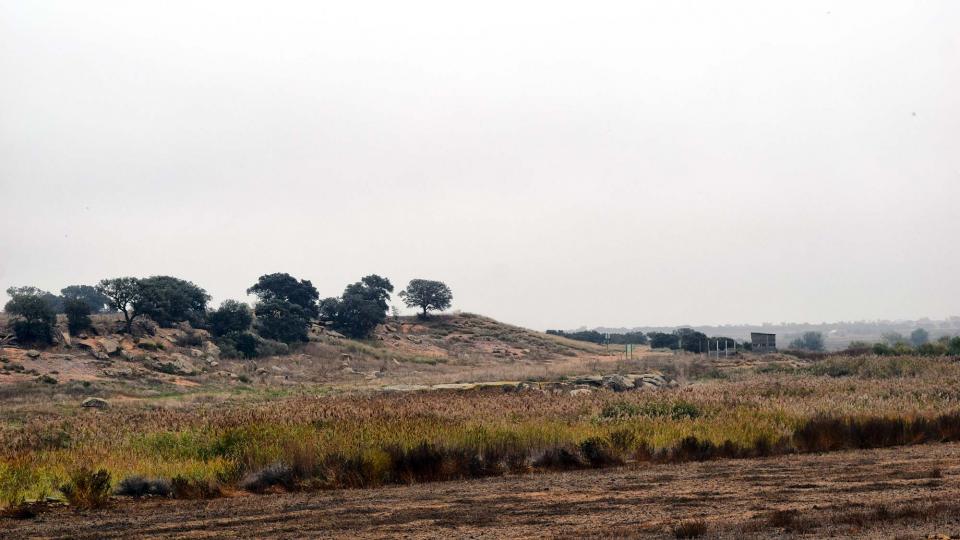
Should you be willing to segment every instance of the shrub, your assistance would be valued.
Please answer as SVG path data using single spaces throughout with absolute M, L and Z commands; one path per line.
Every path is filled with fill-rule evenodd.
M 17 339 L 21 344 L 32 343 L 50 344 L 53 340 L 53 330 L 56 319 L 56 314 L 53 308 L 47 300 L 40 296 L 32 295 L 16 295 L 5 305 L 5 311 L 15 317 L 12 323 L 12 327 Z
M 95 472 L 85 467 L 72 473 L 68 482 L 59 488 L 70 505 L 78 509 L 87 510 L 101 508 L 109 502 L 111 477 L 108 471 L 101 469 Z
M 697 520 L 693 521 L 685 521 L 675 526 L 672 531 L 675 538 L 681 539 L 696 538 L 704 536 L 707 532 L 708 528 L 706 522 L 702 520 Z
M 122 479 L 115 490 L 115 494 L 122 496 L 127 496 L 137 498 L 148 496 L 170 497 L 172 491 L 171 484 L 168 480 L 160 478 L 146 478 L 139 475 L 132 475 Z
M 200 478 L 189 478 L 184 476 L 178 475 L 171 480 L 170 487 L 174 498 L 181 499 L 209 499 L 219 497 L 222 493 L 219 484 L 208 479 Z
M 293 469 L 282 463 L 278 462 L 270 465 L 258 471 L 246 475 L 239 483 L 239 488 L 256 493 L 262 493 L 273 487 L 280 487 L 288 491 L 292 491 L 296 487 L 298 478 Z
M 222 336 L 216 340 L 216 344 L 220 347 L 222 356 L 229 358 L 253 358 L 257 356 L 258 337 L 253 334 L 248 332 L 236 332 Z
M 583 441 L 580 445 L 580 452 L 593 468 L 600 468 L 615 465 L 623 465 L 623 460 L 617 453 L 607 440 L 599 437 L 594 437 Z
M 91 328 L 92 323 L 90 318 L 91 310 L 88 304 L 81 299 L 71 298 L 64 301 L 64 308 L 68 321 L 68 329 L 71 334 L 75 335 L 84 330 Z
M 554 470 L 564 470 L 585 468 L 587 465 L 577 449 L 566 446 L 557 446 L 546 449 L 533 463 L 535 467 Z

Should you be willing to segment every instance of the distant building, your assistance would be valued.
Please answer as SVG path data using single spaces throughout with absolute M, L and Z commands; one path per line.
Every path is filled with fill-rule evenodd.
M 753 332 L 751 335 L 752 350 L 759 353 L 776 352 L 776 334 L 762 333 Z

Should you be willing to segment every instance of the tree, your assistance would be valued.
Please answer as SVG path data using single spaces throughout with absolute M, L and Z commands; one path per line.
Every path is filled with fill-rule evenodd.
M 929 335 L 928 331 L 922 328 L 918 328 L 913 330 L 910 336 L 910 340 L 911 344 L 915 347 L 919 347 L 929 342 Z
M 139 296 L 133 303 L 136 312 L 150 317 L 162 327 L 171 327 L 175 322 L 186 321 L 197 323 L 203 320 L 206 310 L 206 305 L 210 298 L 205 290 L 188 281 L 169 276 L 155 276 L 139 280 Z
M 347 286 L 342 296 L 338 298 L 328 298 L 323 301 L 320 309 L 322 318 L 333 323 L 334 329 L 350 337 L 361 339 L 369 336 L 373 329 L 386 321 L 389 300 L 394 288 L 388 279 L 374 274 L 363 277 L 361 281 Z
M 61 289 L 61 295 L 64 301 L 65 312 L 66 310 L 66 302 L 70 300 L 80 300 L 87 304 L 91 313 L 99 313 L 108 311 L 112 300 L 98 291 L 95 286 L 83 285 L 72 285 Z
M 90 305 L 82 299 L 76 298 L 69 298 L 64 301 L 64 308 L 68 321 L 68 329 L 71 334 L 75 335 L 81 331 L 91 328 L 92 324 L 90 316 L 91 312 Z
M 683 350 L 690 352 L 702 353 L 708 351 L 709 340 L 706 334 L 695 330 L 691 328 L 679 328 L 673 332 L 677 337 L 679 342 L 678 346 Z
M 679 336 L 674 333 L 654 332 L 650 332 L 647 334 L 650 341 L 651 348 L 664 348 L 677 349 L 679 346 Z
M 210 313 L 207 318 L 211 331 L 214 336 L 223 336 L 229 333 L 243 333 L 249 329 L 253 321 L 253 315 L 248 305 L 234 300 L 225 300 L 218 309 Z
M 825 348 L 823 336 L 820 332 L 808 331 L 803 334 L 791 342 L 790 348 L 795 349 L 813 351 L 823 351 Z
M 53 330 L 56 320 L 56 313 L 47 298 L 40 294 L 24 294 L 19 290 L 17 295 L 12 295 L 12 299 L 6 303 L 4 310 L 14 317 L 12 326 L 18 341 L 22 343 L 40 343 L 49 344 L 53 342 Z
M 135 306 L 141 303 L 141 289 L 140 280 L 132 277 L 121 277 L 101 280 L 96 287 L 97 291 L 107 297 L 110 301 L 110 308 L 122 312 L 124 316 L 126 333 L 132 333 L 132 323 L 135 318 L 140 315 Z
M 422 279 L 412 279 L 405 290 L 400 292 L 399 296 L 408 307 L 418 307 L 422 309 L 421 317 L 426 318 L 428 315 L 428 311 L 437 310 L 441 311 L 450 307 L 452 302 L 452 293 L 449 287 L 442 282 Z
M 906 338 L 901 334 L 897 332 L 886 332 L 881 335 L 883 341 L 889 346 L 893 346 L 899 343 L 906 343 Z
M 309 317 L 315 318 L 319 316 L 317 302 L 319 298 L 319 293 L 309 280 L 298 280 L 286 273 L 276 273 L 261 276 L 256 284 L 247 289 L 247 293 L 256 295 L 261 301 L 265 301 L 274 299 L 286 301 L 299 306 L 305 310 Z
M 280 341 L 286 343 L 304 342 L 308 341 L 308 330 L 311 318 L 310 313 L 302 306 L 283 299 L 271 297 L 258 303 L 255 307 L 255 311 L 258 333 L 263 337 Z
M 43 298 L 55 313 L 63 313 L 63 298 L 33 286 L 21 286 L 19 287 L 9 287 L 5 292 L 12 298 L 20 296 L 30 296 Z

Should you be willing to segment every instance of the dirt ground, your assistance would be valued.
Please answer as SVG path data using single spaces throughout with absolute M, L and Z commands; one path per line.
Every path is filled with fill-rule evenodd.
M 467 481 L 326 492 L 237 496 L 207 501 L 124 501 L 100 512 L 77 513 L 60 507 L 29 521 L 0 520 L 0 538 L 228 538 L 247 537 L 298 538 L 494 538 L 633 537 L 674 538 L 677 525 L 704 520 L 707 538 L 781 537 L 960 538 L 960 444 L 933 444 L 898 448 L 747 460 L 729 460 L 682 464 L 636 465 L 613 469 L 540 474 Z

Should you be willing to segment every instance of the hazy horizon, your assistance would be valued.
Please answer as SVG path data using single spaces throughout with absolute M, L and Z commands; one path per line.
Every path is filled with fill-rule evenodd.
M 943 318 L 960 314 L 960 251 L 953 243 L 960 220 L 960 3 L 843 2 L 610 3 L 487 3 L 471 7 L 442 2 L 260 3 L 0 2 L 0 301 L 7 286 L 34 285 L 50 291 L 118 276 L 172 275 L 196 282 L 219 301 L 237 298 L 263 273 L 284 272 L 312 281 L 326 298 L 370 272 L 387 276 L 399 290 L 412 278 L 439 279 L 453 288 L 454 308 L 537 329 Z

